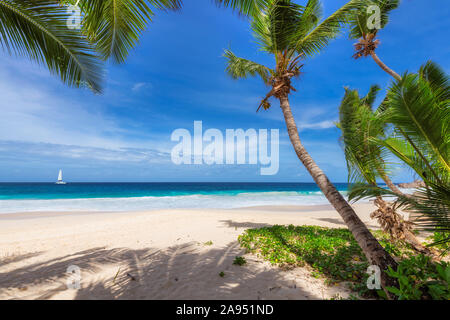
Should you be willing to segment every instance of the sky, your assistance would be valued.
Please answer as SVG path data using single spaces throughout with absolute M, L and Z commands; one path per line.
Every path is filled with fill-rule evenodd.
M 259 102 L 268 91 L 260 79 L 232 80 L 225 73 L 225 60 L 222 55 L 224 49 L 230 48 L 239 56 L 273 67 L 272 58 L 259 50 L 251 34 L 247 20 L 206 0 L 185 0 L 181 12 L 157 12 L 136 49 L 132 50 L 125 64 L 106 64 L 105 89 L 103 95 L 94 95 L 88 90 L 67 87 L 45 69 L 21 57 L 11 57 L 0 50 L 0 182 L 50 182 L 55 180 L 59 169 L 63 170 L 65 180 L 72 182 L 276 182 L 313 182 L 299 161 L 290 143 L 279 104 L 274 100 L 270 110 L 256 113 Z M 387 89 L 392 79 L 369 58 L 353 60 L 353 40 L 344 33 L 320 54 L 305 60 L 302 76 L 293 82 L 297 91 L 291 95 L 291 105 L 304 146 L 333 182 L 347 182 L 346 164 L 335 123 L 338 118 L 338 108 L 346 86 L 366 92 L 373 83 Z M 403 0 L 399 8 L 391 13 L 390 23 L 378 33 L 381 44 L 376 53 L 386 64 L 399 73 L 417 71 L 421 64 L 429 60 L 437 62 L 448 72 L 450 68 L 449 54 L 450 4 L 447 0 Z M 214 128 L 224 131 L 228 129 L 280 129 L 279 147 L 280 157 L 279 170 L 276 175 L 262 176 L 258 165 L 174 165 L 171 160 L 171 150 L 178 143 L 171 141 L 171 133 L 180 127 L 193 131 L 194 121 L 202 121 L 204 130 Z M 344 4 L 344 0 L 323 0 L 325 17 Z M 398 168 L 394 173 L 394 181 L 403 182 L 414 178 L 407 169 Z

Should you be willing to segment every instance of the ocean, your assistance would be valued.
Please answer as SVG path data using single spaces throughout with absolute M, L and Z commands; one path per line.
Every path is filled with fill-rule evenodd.
M 136 211 L 154 209 L 179 208 L 236 208 L 269 205 L 317 205 L 328 204 L 327 200 L 316 185 L 312 183 L 69 183 L 65 185 L 57 185 L 53 183 L 0 183 L 0 213 L 50 211 Z M 341 193 L 345 195 L 348 187 L 347 183 L 337 183 L 336 186 Z

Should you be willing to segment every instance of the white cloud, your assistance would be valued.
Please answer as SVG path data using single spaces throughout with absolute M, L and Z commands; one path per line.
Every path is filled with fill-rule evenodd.
M 77 145 L 85 147 L 117 149 L 126 148 L 150 148 L 159 149 L 164 148 L 164 139 L 159 139 L 157 135 L 144 132 L 136 132 L 137 129 L 126 120 L 112 116 L 104 111 L 103 103 L 104 97 L 95 96 L 86 90 L 78 90 L 66 88 L 54 77 L 28 62 L 20 64 L 14 59 L 5 58 L 0 61 L 0 123 L 0 140 L 55 144 L 60 145 Z M 166 144 L 171 143 L 168 138 Z
M 4 141 L 0 140 L 0 159 L 19 160 L 46 158 L 54 159 L 57 158 L 78 159 L 102 161 L 114 162 L 151 163 L 166 163 L 170 162 L 170 154 L 153 149 L 131 148 L 123 148 L 113 149 L 81 146 L 77 145 L 65 145 L 57 144 L 10 141 Z
M 308 123 L 300 123 L 299 126 L 299 130 L 310 129 L 315 130 L 319 130 L 332 128 L 336 127 L 335 122 L 338 120 L 324 120 L 324 121 Z
M 146 88 L 147 89 L 151 89 L 152 86 L 151 83 L 145 82 L 138 82 L 133 85 L 132 90 L 133 92 L 137 92 L 141 90 L 142 89 Z

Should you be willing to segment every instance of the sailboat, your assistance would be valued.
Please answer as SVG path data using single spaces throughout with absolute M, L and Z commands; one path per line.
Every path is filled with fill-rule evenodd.
M 56 184 L 63 185 L 64 185 L 67 183 L 63 181 L 62 178 L 62 170 L 59 170 L 58 180 L 57 180 Z

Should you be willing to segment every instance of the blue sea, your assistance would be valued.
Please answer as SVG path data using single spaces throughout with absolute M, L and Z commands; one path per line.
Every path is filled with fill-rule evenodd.
M 135 211 L 155 209 L 178 208 L 235 208 L 270 205 L 319 205 L 328 203 L 326 199 L 317 186 L 312 183 L 69 183 L 65 185 L 57 185 L 53 183 L 0 183 L 0 213 L 47 211 Z M 343 183 L 335 184 L 339 191 L 345 195 L 348 185 Z

